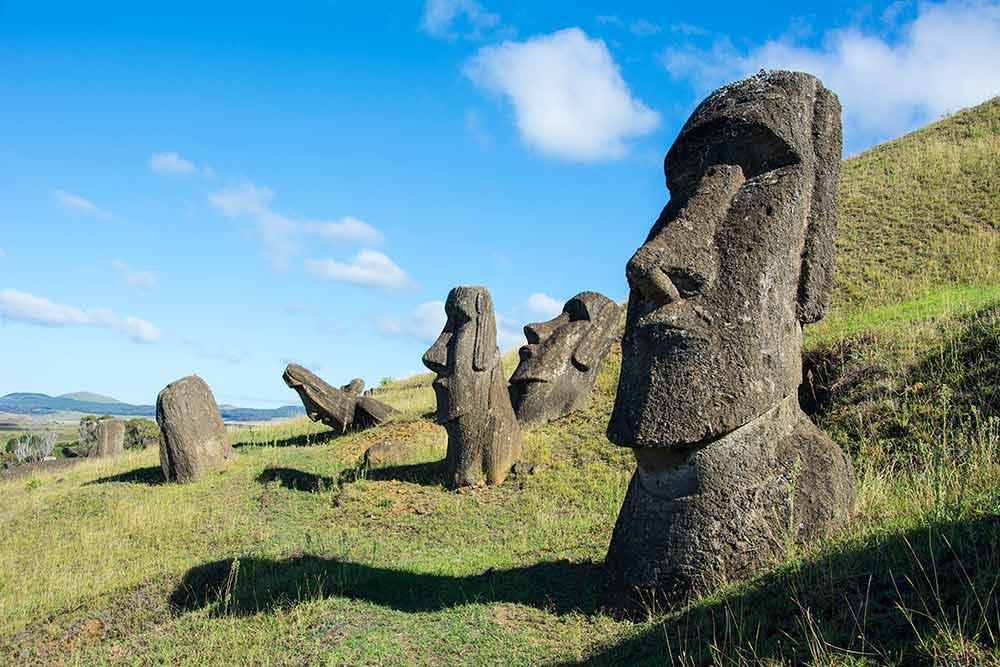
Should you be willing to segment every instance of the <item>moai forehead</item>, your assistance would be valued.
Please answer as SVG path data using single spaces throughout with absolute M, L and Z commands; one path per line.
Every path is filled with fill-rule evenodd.
M 810 74 L 790 72 L 765 72 L 715 91 L 696 109 L 664 159 L 671 197 L 645 242 L 628 263 L 626 272 L 631 288 L 618 395 L 608 434 L 613 443 L 635 447 L 682 447 L 733 431 L 795 392 L 801 373 L 801 325 L 822 318 L 832 289 L 837 185 L 841 146 L 840 108 L 835 96 Z

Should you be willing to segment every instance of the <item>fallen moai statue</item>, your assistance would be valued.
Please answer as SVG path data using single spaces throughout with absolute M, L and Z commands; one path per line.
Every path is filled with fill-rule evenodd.
M 358 430 L 375 426 L 384 422 L 396 412 L 393 408 L 372 398 L 360 396 L 335 388 L 301 365 L 289 363 L 282 375 L 286 385 L 297 392 L 310 419 L 321 422 L 341 433 L 351 430 Z M 355 385 L 356 380 L 347 386 Z

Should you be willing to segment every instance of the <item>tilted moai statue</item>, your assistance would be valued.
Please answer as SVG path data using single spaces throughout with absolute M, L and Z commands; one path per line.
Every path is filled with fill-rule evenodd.
M 456 287 L 449 293 L 445 307 L 447 321 L 441 334 L 423 357 L 423 364 L 438 375 L 433 383 L 437 404 L 437 420 L 449 433 L 446 459 L 449 481 L 456 487 L 502 483 L 521 452 L 521 433 L 511 405 L 497 345 L 494 307 L 488 291 L 482 287 Z
M 360 396 L 363 394 L 365 387 L 365 383 L 363 379 L 359 378 L 354 378 L 347 384 L 341 387 L 341 391 L 353 396 Z
M 618 392 L 607 435 L 614 444 L 634 448 L 637 465 L 615 527 L 606 562 L 616 592 L 628 596 L 638 590 L 670 595 L 685 594 L 702 583 L 745 576 L 780 554 L 789 537 L 800 542 L 836 530 L 849 519 L 855 495 L 853 467 L 841 449 L 811 423 L 796 402 L 801 375 L 802 324 L 820 320 L 827 306 L 833 282 L 837 192 L 841 154 L 840 102 L 813 75 L 771 70 L 714 91 L 693 113 L 665 158 L 665 170 L 671 197 L 645 242 L 628 263 L 626 273 L 631 287 Z
M 587 291 L 578 294 L 566 302 L 561 313 L 551 321 L 528 324 L 523 328 L 528 343 L 519 350 L 520 362 L 510 379 L 510 395 L 518 422 L 523 425 L 544 422 L 567 415 L 582 407 L 595 381 L 599 370 L 615 339 L 615 331 L 622 307 L 600 293 Z
M 186 482 L 194 480 L 206 473 L 223 467 L 233 458 L 233 451 L 218 406 L 208 385 L 198 376 L 192 375 L 173 382 L 161 391 L 156 401 L 156 419 L 162 434 L 160 445 L 160 460 L 164 478 L 168 481 Z
M 363 381 L 359 379 L 354 380 L 343 389 L 336 389 L 321 378 L 299 364 L 288 364 L 283 374 L 283 379 L 288 387 L 297 392 L 310 419 L 321 422 L 341 433 L 351 430 L 358 430 L 378 425 L 397 412 L 394 409 L 374 399 L 359 396 L 364 385 Z

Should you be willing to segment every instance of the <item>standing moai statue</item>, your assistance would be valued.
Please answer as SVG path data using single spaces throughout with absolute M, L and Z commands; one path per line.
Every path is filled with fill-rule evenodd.
M 834 531 L 849 519 L 855 496 L 854 468 L 842 450 L 808 420 L 796 401 L 801 375 L 802 325 L 822 318 L 832 289 L 841 139 L 840 105 L 835 95 L 808 73 L 766 71 L 713 92 L 693 113 L 665 158 L 665 170 L 671 197 L 644 244 L 629 261 L 625 272 L 631 287 L 618 392 L 607 436 L 616 445 L 634 448 L 637 465 L 615 527 L 606 562 L 615 593 L 626 606 L 635 592 L 681 596 L 702 583 L 745 576 L 780 554 L 788 539 L 802 541 Z
M 93 422 L 94 438 L 94 446 L 89 455 L 93 457 L 106 457 L 118 455 L 124 452 L 124 445 L 125 425 L 123 421 L 109 417 L 103 417 Z
M 218 406 L 208 385 L 198 376 L 192 375 L 173 382 L 161 391 L 156 401 L 156 419 L 162 434 L 160 445 L 160 460 L 164 478 L 168 481 L 186 482 L 194 480 L 209 472 L 224 467 L 234 455 Z
M 519 349 L 520 363 L 510 378 L 510 395 L 517 419 L 521 425 L 546 422 L 572 413 L 583 406 L 596 379 L 599 370 L 613 343 L 621 311 L 620 305 L 601 294 L 589 291 L 578 294 L 566 302 L 561 313 L 550 321 L 528 324 L 523 328 L 528 343 Z
M 437 375 L 433 383 L 437 404 L 437 421 L 447 429 L 448 441 L 446 460 L 449 482 L 455 487 L 501 484 L 521 452 L 521 433 L 511 405 L 497 345 L 495 314 L 491 297 L 484 287 L 462 287 L 451 289 L 445 307 L 447 321 L 441 334 L 423 357 L 423 364 Z

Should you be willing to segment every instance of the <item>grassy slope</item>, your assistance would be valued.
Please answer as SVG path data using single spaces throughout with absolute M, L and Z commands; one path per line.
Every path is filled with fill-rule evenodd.
M 526 433 L 526 463 L 502 488 L 452 493 L 439 484 L 445 434 L 424 416 L 434 406 L 426 375 L 395 383 L 382 397 L 406 411 L 401 421 L 366 433 L 335 437 L 306 422 L 242 431 L 236 463 L 224 473 L 188 486 L 161 485 L 154 450 L 83 464 L 73 470 L 0 484 L 0 652 L 16 664 L 504 664 L 717 662 L 959 664 L 995 661 L 999 627 L 994 588 L 1000 563 L 998 422 L 1000 363 L 1000 282 L 988 267 L 996 265 L 997 158 L 984 155 L 982 145 L 997 145 L 999 105 L 996 101 L 846 162 L 844 177 L 843 252 L 836 310 L 807 333 L 808 358 L 815 371 L 810 391 L 820 398 L 817 419 L 855 458 L 860 484 L 859 515 L 849 535 L 789 554 L 783 563 L 753 582 L 709 590 L 687 608 L 655 611 L 646 622 L 617 621 L 599 611 L 600 565 L 632 466 L 628 452 L 610 446 L 603 436 L 620 360 L 612 354 L 585 411 Z M 366 471 L 356 468 L 364 448 L 382 440 L 405 442 L 411 447 L 412 464 Z M 923 171 L 909 163 L 959 166 L 928 185 L 911 184 Z M 978 165 L 968 187 L 956 189 L 968 164 Z M 916 266 L 936 268 L 908 281 Z

